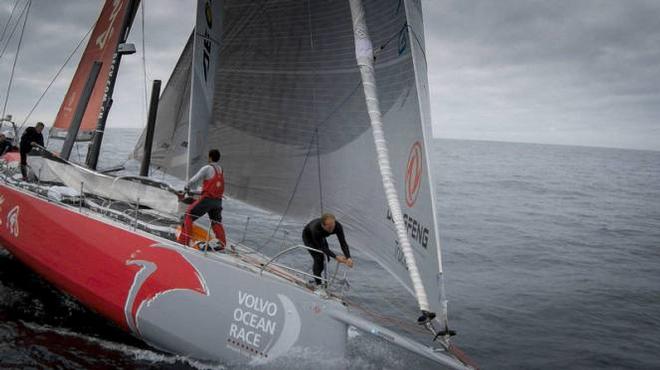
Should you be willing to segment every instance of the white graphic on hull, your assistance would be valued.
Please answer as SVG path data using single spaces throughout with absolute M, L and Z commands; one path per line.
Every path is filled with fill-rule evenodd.
M 3 195 L 0 195 L 0 212 L 2 212 L 2 204 L 4 203 L 5 199 Z M 1 217 L 0 219 L 0 227 L 3 223 Z
M 137 335 L 142 335 L 139 326 L 139 315 L 141 310 L 164 294 L 177 291 L 195 291 L 204 295 L 208 295 L 208 290 L 205 281 L 197 269 L 179 252 L 178 248 L 163 244 L 152 244 L 148 248 L 136 250 L 126 262 L 126 266 L 140 266 L 134 277 L 132 285 L 129 289 L 124 306 L 124 314 L 127 325 L 131 331 Z M 147 289 L 146 296 L 140 294 L 143 289 Z M 167 249 L 168 253 L 163 254 Z M 175 278 L 174 282 L 171 277 Z
M 278 339 L 272 347 L 267 352 L 270 360 L 274 359 L 289 351 L 298 339 L 301 329 L 301 322 L 299 314 L 293 302 L 287 297 L 281 294 L 277 294 L 278 297 L 282 303 L 284 315 L 284 324 L 282 327 L 282 331 Z
M 9 231 L 14 237 L 18 238 L 19 234 L 19 222 L 18 218 L 19 214 L 19 206 L 16 206 L 10 210 L 7 215 L 7 227 Z
M 132 314 L 132 308 L 135 302 L 136 297 L 142 286 L 151 274 L 157 270 L 157 267 L 155 263 L 149 261 L 137 260 L 130 260 L 125 263 L 128 265 L 135 265 L 143 267 L 136 273 L 132 286 L 129 290 L 124 309 L 125 316 L 127 324 L 133 333 L 140 335 L 135 319 Z

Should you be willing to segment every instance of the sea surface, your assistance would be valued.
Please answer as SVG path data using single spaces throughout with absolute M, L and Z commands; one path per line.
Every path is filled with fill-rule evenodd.
M 435 173 L 438 210 L 451 328 L 459 332 L 453 341 L 484 369 L 660 369 L 660 152 L 597 148 L 435 139 L 432 162 Z M 0 368 L 35 369 L 234 369 L 230 364 L 205 363 L 153 350 L 50 286 L 0 248 Z M 276 364 L 277 368 L 430 369 L 435 365 L 353 329 L 349 333 L 349 354 L 346 360 L 310 356 Z M 378 307 L 390 315 L 414 321 L 415 307 L 407 293 L 390 289 L 380 267 L 358 255 L 352 276 L 352 298 L 364 306 Z M 230 237 L 242 239 L 248 215 L 251 219 L 245 239 L 258 244 L 270 237 L 279 217 L 230 201 L 223 214 Z M 106 135 L 106 145 L 100 168 L 124 163 L 138 137 L 135 130 L 110 130 Z M 297 236 L 300 225 L 284 222 L 284 229 Z M 308 264 L 308 256 L 299 256 L 290 262 Z M 285 242 L 294 237 L 281 234 Z

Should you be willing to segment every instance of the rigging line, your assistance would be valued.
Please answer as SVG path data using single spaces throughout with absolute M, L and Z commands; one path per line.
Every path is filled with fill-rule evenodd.
M 376 58 L 378 54 L 383 51 L 388 44 L 395 39 L 396 39 L 401 36 L 402 31 L 406 29 L 408 25 L 409 24 L 405 23 L 404 24 L 400 30 L 395 33 L 378 48 L 378 53 L 374 49 L 374 58 Z
M 9 18 L 6 23 L 0 36 L 0 43 L 3 40 L 6 33 L 6 31 L 13 17 L 14 12 L 19 2 L 19 0 L 15 0 L 14 4 L 11 11 Z
M 2 50 L 2 52 L 0 52 L 0 58 L 2 58 L 14 34 L 20 23 L 20 20 L 28 7 L 31 3 L 31 0 L 26 1 L 26 5 L 22 10 L 18 18 L 18 20 L 14 25 L 11 32 L 6 41 Z
M 38 106 L 50 88 L 58 78 L 60 74 L 69 62 L 73 56 L 78 50 L 80 48 L 84 41 L 92 31 L 97 23 L 95 22 L 84 35 L 75 48 L 69 55 L 62 66 L 59 69 L 55 75 L 32 108 L 27 115 L 19 128 L 19 131 L 25 125 L 30 117 L 34 111 Z
M 79 145 L 75 143 L 74 142 L 74 146 L 76 149 L 77 154 L 78 158 L 78 163 L 81 163 L 82 159 L 81 158 L 80 150 L 79 149 Z
M 141 8 L 141 19 L 142 55 L 142 59 L 144 90 L 143 120 L 145 121 L 145 127 L 147 123 L 146 120 L 146 112 L 148 109 L 147 105 L 148 103 L 148 86 L 147 82 L 146 59 L 145 31 L 145 4 L 146 0 L 142 0 L 140 4 Z
M 259 247 L 256 251 L 259 252 L 269 243 L 270 243 L 279 229 L 289 210 L 295 196 L 303 174 L 314 143 L 314 136 L 312 136 L 307 153 L 300 172 L 298 176 L 293 190 L 286 207 L 280 218 L 277 225 L 269 239 Z M 325 123 L 343 106 L 344 106 L 362 85 L 360 80 L 356 85 L 352 92 L 345 97 L 344 100 L 339 103 L 338 106 L 329 113 L 326 118 L 316 124 L 314 128 L 317 132 L 319 127 Z
M 293 190 L 289 199 L 286 207 L 280 218 L 276 227 L 271 235 L 268 240 L 260 246 L 256 251 L 259 252 L 269 243 L 270 243 L 279 229 L 285 217 L 289 210 L 294 198 L 301 180 L 313 147 L 314 141 L 314 136 L 312 136 L 312 140 L 310 141 L 308 149 L 300 171 L 295 184 Z
M 5 116 L 6 107 L 10 96 L 11 88 L 17 60 L 18 60 L 19 54 L 21 47 L 25 28 L 29 14 L 29 10 L 31 5 L 31 0 L 28 1 L 26 8 L 25 15 L 19 39 L 13 65 L 12 67 L 6 95 L 1 117 Z
M 313 51 L 314 47 L 313 31 L 312 24 L 312 18 L 311 5 L 310 0 L 308 0 L 307 4 L 308 16 L 308 23 L 309 35 L 310 47 Z
M 408 29 L 411 31 L 415 39 L 415 40 L 420 48 L 422 55 L 424 59 L 425 65 L 428 66 L 428 64 L 425 49 L 421 41 L 418 36 L 418 35 L 413 28 L 413 27 L 407 24 Z
M 320 153 L 320 137 L 318 133 L 318 128 L 315 128 L 316 144 L 317 161 L 318 175 L 319 193 L 320 205 L 321 214 L 325 213 L 324 212 L 323 199 L 322 176 L 321 168 Z

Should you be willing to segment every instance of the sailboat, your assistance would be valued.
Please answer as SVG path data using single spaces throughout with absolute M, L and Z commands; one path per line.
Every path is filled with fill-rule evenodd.
M 61 153 L 46 151 L 30 160 L 56 179 L 26 182 L 16 176 L 16 153 L 5 154 L 0 175 L 0 244 L 63 291 L 155 348 L 199 359 L 241 364 L 268 364 L 298 349 L 317 351 L 341 359 L 347 354 L 347 328 L 354 327 L 444 366 L 457 369 L 475 368 L 450 341 L 435 204 L 429 160 L 431 131 L 421 1 L 342 0 L 330 1 L 197 0 L 195 27 L 159 99 L 150 123 L 137 144 L 135 158 L 149 157 L 152 167 L 185 181 L 203 165 L 209 148 L 221 148 L 228 196 L 290 220 L 308 220 L 330 211 L 341 221 L 352 248 L 376 260 L 394 280 L 415 296 L 420 315 L 410 319 L 428 331 L 423 344 L 361 316 L 324 278 L 328 290 L 313 290 L 305 283 L 312 275 L 279 262 L 280 254 L 306 250 L 297 244 L 272 257 L 242 242 L 229 240 L 233 253 L 211 253 L 205 247 L 213 235 L 200 230 L 201 251 L 174 242 L 181 209 L 174 186 L 145 176 L 113 176 L 95 170 L 105 125 L 112 103 L 112 93 L 121 57 L 135 50 L 126 42 L 139 1 L 107 0 L 55 121 L 51 136 L 65 139 Z M 72 163 L 68 158 L 75 141 L 92 140 L 86 164 Z

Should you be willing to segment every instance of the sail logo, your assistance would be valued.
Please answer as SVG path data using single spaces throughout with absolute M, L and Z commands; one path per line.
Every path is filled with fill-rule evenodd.
M 211 58 L 211 52 L 212 42 L 210 32 L 213 26 L 213 12 L 211 6 L 210 1 L 206 0 L 204 13 L 207 27 L 203 35 L 203 56 L 202 63 L 203 65 L 204 79 L 206 83 L 208 80 L 208 72 L 210 68 Z
M 7 227 L 11 235 L 12 235 L 17 238 L 18 238 L 19 234 L 19 206 L 15 206 L 8 212 L 7 217 Z
M 422 148 L 420 142 L 416 141 L 412 146 L 410 152 L 405 171 L 405 178 L 404 182 L 405 186 L 406 203 L 408 207 L 413 207 L 416 201 L 419 191 L 421 187 L 423 171 L 422 160 Z
M 107 28 L 98 36 L 96 40 L 96 44 L 100 49 L 104 49 L 106 43 L 108 39 L 114 32 L 114 24 L 117 17 L 121 10 L 123 3 L 121 0 L 114 0 L 112 6 L 113 6 L 111 14 L 109 18 L 109 23 Z
M 162 244 L 154 244 L 144 249 L 137 249 L 126 262 L 126 266 L 135 266 L 139 268 L 134 277 L 128 292 L 124 306 L 124 315 L 128 328 L 137 335 L 141 335 L 138 325 L 138 318 L 140 310 L 158 297 L 169 292 L 184 290 L 192 291 L 204 295 L 208 295 L 208 290 L 205 281 L 193 265 L 173 247 Z
M 427 249 L 430 232 L 430 227 L 422 222 L 411 215 L 404 213 L 403 216 L 403 220 L 407 233 L 411 240 L 416 242 L 420 244 L 423 248 Z M 394 219 L 390 209 L 388 208 L 386 217 L 389 222 L 395 223 Z

